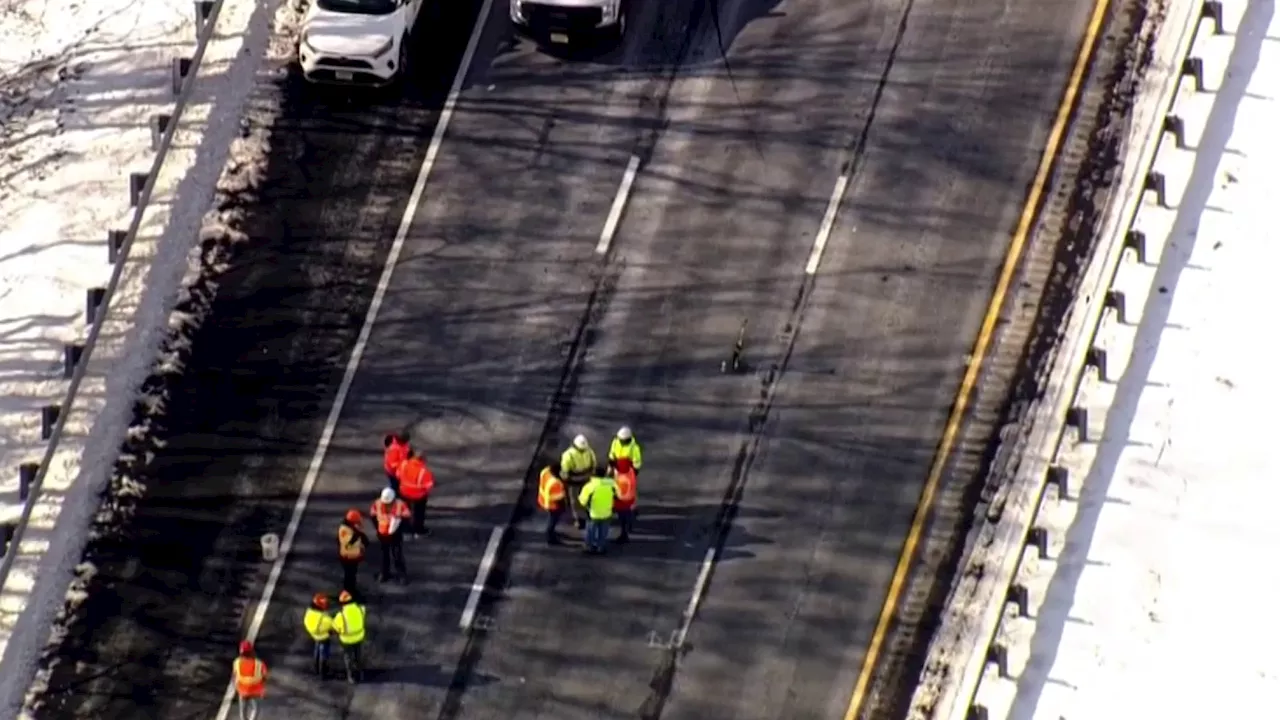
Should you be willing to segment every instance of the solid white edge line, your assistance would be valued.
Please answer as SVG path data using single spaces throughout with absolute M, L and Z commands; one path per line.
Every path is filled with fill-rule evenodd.
M 629 160 L 621 182 L 614 199 L 596 247 L 596 253 L 602 255 L 607 253 L 616 231 L 629 196 L 630 191 L 639 169 L 640 159 L 637 155 L 632 155 Z
M 816 273 L 823 253 L 833 229 L 840 204 L 850 179 L 848 174 L 842 174 L 837 181 L 815 238 L 814 244 L 805 269 L 806 274 L 811 275 Z
M 709 575 L 715 561 L 716 550 L 714 546 L 707 549 L 696 581 L 678 633 L 675 645 L 677 649 L 683 647 L 688 633 L 698 608 L 705 593 Z
M 326 455 L 360 362 L 368 342 L 414 217 L 423 196 L 429 175 L 440 148 L 480 38 L 485 28 L 493 0 L 484 1 L 440 116 L 376 288 L 375 293 L 349 360 L 295 505 L 280 548 L 244 639 L 255 641 L 263 623 Z M 216 720 L 226 720 L 235 697 L 234 679 L 229 681 Z
M 504 531 L 504 526 L 498 526 L 493 529 L 484 555 L 478 568 L 476 577 L 473 583 L 469 597 L 461 617 L 459 625 L 460 629 L 464 631 L 469 630 L 474 620 L 474 616 L 479 602 L 487 583 L 488 576 L 492 570 Z

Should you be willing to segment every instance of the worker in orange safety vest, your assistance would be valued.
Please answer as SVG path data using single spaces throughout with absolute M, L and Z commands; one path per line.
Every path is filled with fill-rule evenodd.
M 385 582 L 392 579 L 392 569 L 393 563 L 397 581 L 404 585 L 408 580 L 406 566 L 403 553 L 403 523 L 410 518 L 410 510 L 403 500 L 399 499 L 391 488 L 384 488 L 379 498 L 371 504 L 370 514 L 375 520 L 376 532 L 381 552 L 381 571 L 377 576 L 378 582 Z
M 412 449 L 408 439 L 402 433 L 394 432 L 385 435 L 383 440 L 384 450 L 384 470 L 390 487 L 398 492 L 398 471 L 400 466 L 407 458 Z
M 408 457 L 401 463 L 396 473 L 399 483 L 399 495 L 410 505 L 412 518 L 411 537 L 416 538 L 429 533 L 425 526 L 425 513 L 428 496 L 434 487 L 434 477 L 432 472 L 427 466 L 423 457 L 415 451 L 411 450 Z
M 266 664 L 256 657 L 254 646 L 250 640 L 241 641 L 239 655 L 233 662 L 233 675 L 238 701 L 239 716 L 241 720 L 257 720 L 260 702 L 265 694 L 265 682 L 269 673 Z
M 618 467 L 614 468 L 612 472 L 616 487 L 614 505 L 614 509 L 619 522 L 620 532 L 617 542 L 624 543 L 629 541 L 631 532 L 634 528 L 635 510 L 637 495 L 636 472 L 634 467 L 627 463 L 627 469 L 623 469 L 624 463 L 619 463 Z
M 363 518 L 360 512 L 353 508 L 348 510 L 337 532 L 339 560 L 343 570 L 343 589 L 352 592 L 356 592 L 358 569 L 364 559 L 369 540 L 363 529 Z
M 539 477 L 537 501 L 537 506 L 547 514 L 547 519 L 545 531 L 547 545 L 554 545 L 562 543 L 556 529 L 566 509 L 565 499 L 566 495 L 565 486 L 560 476 L 560 467 L 558 462 L 552 462 L 542 469 Z

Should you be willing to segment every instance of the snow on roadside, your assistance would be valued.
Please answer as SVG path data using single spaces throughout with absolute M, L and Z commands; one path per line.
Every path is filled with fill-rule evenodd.
M 7 515 L 15 514 L 16 464 L 40 457 L 38 406 L 61 399 L 66 384 L 60 377 L 61 342 L 83 339 L 85 289 L 106 284 L 111 268 L 107 261 L 105 231 L 128 226 L 127 172 L 147 170 L 153 158 L 147 119 L 154 112 L 172 110 L 169 70 L 173 57 L 191 54 L 194 46 L 194 5 L 188 0 L 105 0 L 0 0 L 0 156 L 5 159 L 0 179 L 0 309 L 0 492 L 9 492 Z M 28 690 L 41 649 L 66 633 L 53 623 L 72 612 L 92 578 L 92 564 L 81 563 L 91 522 L 101 511 L 101 494 L 125 438 L 138 439 L 146 428 L 128 428 L 136 396 L 175 320 L 170 315 L 233 141 L 237 142 L 233 166 L 249 152 L 239 116 L 257 80 L 277 0 L 225 0 L 215 41 L 208 48 L 196 84 L 95 351 L 40 503 L 0 599 L 0 717 L 13 717 L 25 700 L 34 708 L 40 683 Z M 126 478 L 111 487 L 119 496 L 143 491 Z M 159 398 L 143 405 L 157 411 L 164 404 Z
M 190 354 L 190 339 L 208 317 L 220 278 L 236 249 L 250 240 L 239 229 L 244 213 L 264 179 L 270 144 L 270 130 L 279 114 L 278 97 L 270 84 L 284 78 L 293 56 L 298 14 L 279 0 L 261 1 L 248 31 L 255 36 L 245 43 L 250 54 L 266 59 L 256 65 L 257 86 L 242 109 L 236 137 L 231 141 L 229 156 L 217 180 L 212 202 L 206 202 L 201 209 L 212 207 L 200 221 L 199 243 L 188 252 L 177 300 L 169 316 L 156 360 L 136 397 L 127 433 L 103 500 L 87 529 L 87 545 L 97 541 L 110 542 L 130 520 L 136 500 L 145 493 L 146 468 L 160 447 L 170 382 L 182 373 Z M 77 619 L 77 609 L 93 588 L 93 564 L 82 560 L 38 662 L 35 678 L 25 697 L 22 718 L 28 718 L 46 702 L 50 679 L 60 660 L 61 643 Z M 266 44 L 265 57 L 259 48 Z M 239 86 L 248 93 L 249 85 Z
M 149 114 L 173 107 L 167 81 L 171 56 L 190 47 L 194 36 L 194 10 L 186 0 L 107 0 L 99 4 L 82 0 L 0 0 L 0 31 L 0 153 L 3 169 L 0 173 L 0 352 L 0 495 L 5 500 L 0 512 L 6 519 L 16 517 L 21 508 L 16 496 L 19 463 L 40 460 L 45 444 L 40 435 L 40 406 L 61 401 L 66 385 L 60 374 L 62 344 L 84 339 L 86 290 L 105 285 L 111 273 L 106 247 L 106 230 L 126 227 L 130 214 L 127 172 L 147 170 L 153 158 L 147 121 Z M 51 473 L 45 488 L 54 493 L 65 492 L 72 477 Z M 81 440 L 89 429 L 80 423 L 68 435 Z
M 1148 236 L 1149 264 L 1123 263 L 1116 285 L 1130 309 L 1130 324 L 1109 323 L 1099 340 L 1109 353 L 1108 381 L 1088 380 L 1080 393 L 1097 441 L 1078 444 L 1062 456 L 1076 486 L 1066 502 L 1048 502 L 1041 516 L 1050 529 L 1050 559 L 1028 563 L 1022 577 L 1031 593 L 1031 619 L 1008 619 L 1011 681 L 987 673 L 978 695 L 993 717 L 1020 720 L 1102 720 L 1261 716 L 1280 692 L 1280 628 L 1272 620 L 1272 597 L 1280 581 L 1271 550 L 1280 543 L 1274 508 L 1280 503 L 1280 461 L 1275 454 L 1274 410 L 1280 403 L 1274 336 L 1266 320 L 1275 304 L 1274 268 L 1280 265 L 1280 247 L 1273 239 L 1280 188 L 1280 150 L 1273 138 L 1280 121 L 1280 25 L 1272 0 L 1224 2 L 1226 36 L 1198 36 L 1194 53 L 1205 61 L 1207 93 L 1195 94 L 1185 82 L 1174 109 L 1188 124 L 1189 151 L 1163 146 L 1155 166 L 1170 180 L 1172 210 L 1145 203 L 1135 225 Z

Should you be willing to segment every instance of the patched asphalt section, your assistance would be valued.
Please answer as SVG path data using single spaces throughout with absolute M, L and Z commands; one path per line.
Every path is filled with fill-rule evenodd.
M 895 720 L 905 715 L 920 672 L 947 672 L 948 668 L 923 668 L 928 645 L 964 554 L 968 535 L 984 517 L 999 517 L 999 489 L 1015 476 L 1029 430 L 1029 420 L 1042 396 L 1047 375 L 1087 263 L 1097 244 L 1097 233 L 1110 197 L 1140 81 L 1151 62 L 1155 37 L 1163 20 L 1164 5 L 1114 0 L 1095 48 L 1086 83 L 1075 107 L 1067 134 L 1054 166 L 1051 183 L 1024 257 L 1013 292 L 1003 306 L 996 340 L 967 413 L 961 441 L 944 477 L 928 527 L 860 716 L 861 720 Z
M 298 79 L 266 73 L 246 112 L 243 137 L 268 143 L 263 163 L 232 157 L 210 219 L 229 228 L 203 237 L 198 272 L 180 303 L 160 367 L 148 381 L 85 559 L 98 567 L 85 602 L 72 612 L 70 632 L 41 662 L 52 673 L 37 718 L 187 718 L 212 716 L 220 703 L 246 608 L 256 601 L 267 573 L 257 538 L 285 526 L 347 358 L 361 324 L 436 119 L 480 3 L 431 4 L 416 40 L 418 73 L 402 95 L 357 93 L 350 103 L 338 92 L 304 86 Z

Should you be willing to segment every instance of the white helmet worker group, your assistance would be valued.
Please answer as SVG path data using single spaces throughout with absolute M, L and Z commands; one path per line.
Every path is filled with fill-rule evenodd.
M 585 435 L 580 433 L 573 438 L 571 446 L 562 453 L 560 460 L 560 468 L 563 479 L 572 484 L 582 483 L 604 468 L 598 463 L 596 454 Z M 611 443 L 607 457 L 607 466 L 616 469 L 618 460 L 625 458 L 628 464 L 623 468 L 638 471 L 642 465 L 640 448 L 630 427 L 624 425 L 617 432 Z
M 627 426 L 623 426 L 616 432 L 616 438 L 621 441 L 626 442 L 632 440 L 634 436 L 631 429 Z M 589 449 L 589 442 L 584 434 L 577 434 L 573 440 L 573 446 L 580 450 L 585 450 Z

